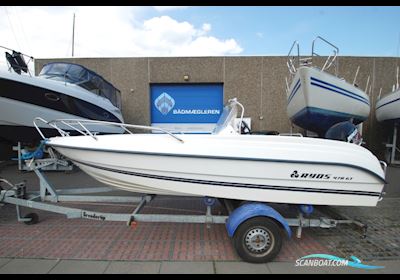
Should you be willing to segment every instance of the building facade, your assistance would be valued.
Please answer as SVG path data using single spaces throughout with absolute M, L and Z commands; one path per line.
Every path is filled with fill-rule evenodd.
M 286 63 L 287 58 L 283 56 L 229 56 L 225 57 L 161 57 L 97 58 L 79 58 L 35 59 L 35 72 L 39 73 L 44 64 L 51 62 L 62 61 L 75 63 L 83 65 L 101 75 L 121 91 L 122 95 L 122 110 L 126 123 L 150 125 L 154 122 L 153 104 L 155 100 L 151 93 L 156 89 L 165 86 L 184 87 L 211 86 L 215 85 L 221 89 L 221 102 L 225 103 L 228 99 L 236 97 L 245 107 L 244 117 L 250 118 L 252 129 L 258 131 L 272 130 L 282 132 L 305 132 L 299 128 L 292 125 L 286 114 L 286 87 L 285 78 L 289 75 Z M 370 116 L 363 126 L 363 137 L 367 147 L 382 159 L 385 148 L 384 144 L 392 128 L 376 122 L 374 108 L 380 91 L 384 94 L 390 92 L 395 80 L 395 69 L 399 62 L 399 58 L 383 57 L 339 57 L 339 76 L 349 81 L 353 81 L 359 66 L 359 70 L 356 81 L 360 88 L 365 89 L 370 96 L 371 110 Z

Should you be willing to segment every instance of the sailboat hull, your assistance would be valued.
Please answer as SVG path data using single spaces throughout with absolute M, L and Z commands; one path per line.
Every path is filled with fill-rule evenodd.
M 369 97 L 360 89 L 335 76 L 315 68 L 302 66 L 298 69 L 291 85 L 289 92 L 287 103 L 287 114 L 291 121 L 298 126 L 310 131 L 313 131 L 323 136 L 328 129 L 335 124 L 344 121 L 352 119 L 354 124 L 360 123 L 366 120 L 370 111 Z
M 376 105 L 376 117 L 379 122 L 386 121 L 400 122 L 400 89 L 398 90 L 393 92 L 385 96 L 378 101 Z

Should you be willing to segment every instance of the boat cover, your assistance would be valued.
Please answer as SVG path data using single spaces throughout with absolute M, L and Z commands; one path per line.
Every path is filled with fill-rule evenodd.
M 120 91 L 102 77 L 93 71 L 81 65 L 72 63 L 58 62 L 45 64 L 44 66 L 39 74 L 40 77 L 57 80 L 61 80 L 78 85 L 92 92 L 109 99 L 112 104 L 120 109 L 121 109 L 121 96 Z

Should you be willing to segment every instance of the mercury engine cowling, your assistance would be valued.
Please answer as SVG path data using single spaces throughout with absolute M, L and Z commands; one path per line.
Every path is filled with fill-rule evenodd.
M 328 139 L 337 140 L 352 143 L 354 143 L 360 146 L 362 142 L 362 138 L 360 133 L 356 126 L 350 121 L 345 121 L 336 124 L 329 128 L 327 132 L 325 134 L 325 138 Z

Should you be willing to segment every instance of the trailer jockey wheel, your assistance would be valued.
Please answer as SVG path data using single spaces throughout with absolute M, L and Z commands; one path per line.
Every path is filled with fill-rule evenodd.
M 203 203 L 207 206 L 213 206 L 215 204 L 216 200 L 215 198 L 205 197 L 203 199 Z
M 253 263 L 264 263 L 273 260 L 281 250 L 282 244 L 281 230 L 280 229 L 276 222 L 269 218 L 265 217 L 255 217 L 244 222 L 239 226 L 234 235 L 233 240 L 235 248 L 239 256 L 245 261 Z
M 31 225 L 36 224 L 39 222 L 39 216 L 35 213 L 30 213 L 23 217 L 26 219 L 32 219 L 29 221 L 27 221 L 23 222 L 27 225 Z

